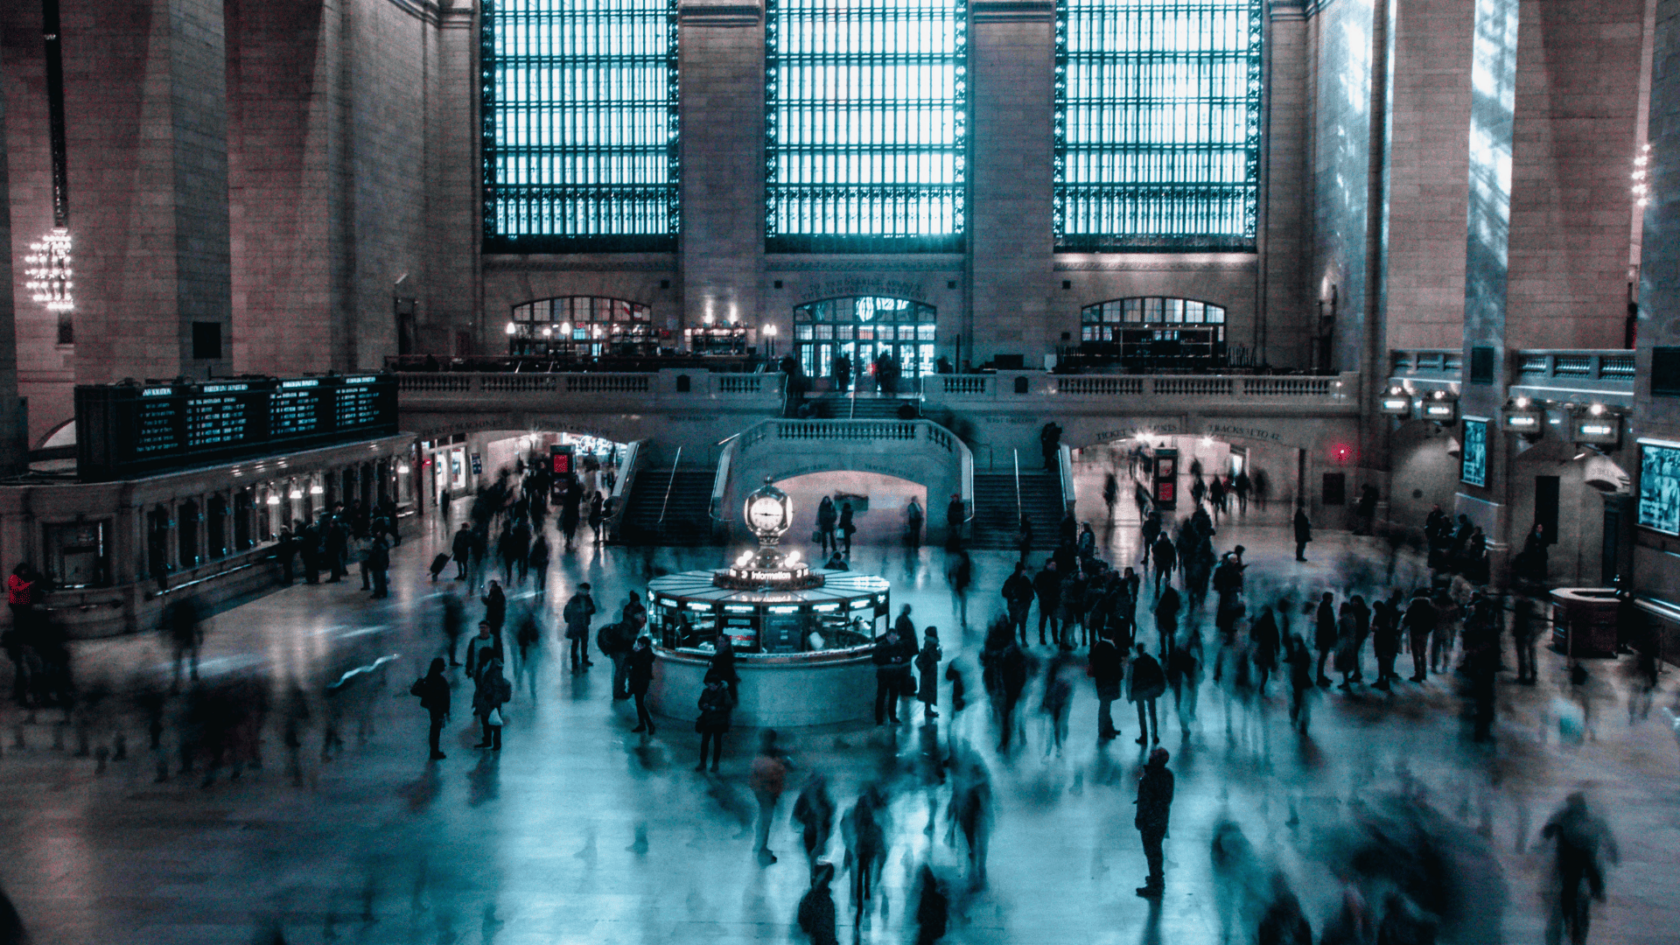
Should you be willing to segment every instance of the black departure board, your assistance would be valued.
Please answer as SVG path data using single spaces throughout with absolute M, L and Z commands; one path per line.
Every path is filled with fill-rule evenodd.
M 397 404 L 395 379 L 387 374 L 274 379 L 257 377 L 176 384 L 77 386 L 78 475 L 87 481 L 109 481 L 193 466 L 395 433 Z

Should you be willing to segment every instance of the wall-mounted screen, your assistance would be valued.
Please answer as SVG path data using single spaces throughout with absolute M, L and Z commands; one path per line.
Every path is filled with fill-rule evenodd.
M 1488 419 L 1466 417 L 1463 422 L 1463 434 L 1461 464 L 1461 481 L 1474 486 L 1483 487 L 1487 486 L 1488 466 L 1488 429 L 1489 423 Z
M 1680 444 L 1642 440 L 1639 484 L 1638 525 L 1666 534 L 1680 536 Z

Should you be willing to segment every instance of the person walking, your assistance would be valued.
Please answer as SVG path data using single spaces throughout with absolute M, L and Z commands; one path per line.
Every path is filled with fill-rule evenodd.
M 587 658 L 587 644 L 591 620 L 596 611 L 596 606 L 590 593 L 591 587 L 590 583 L 582 583 L 563 609 L 563 618 L 566 624 L 566 636 L 569 642 L 570 667 L 573 674 L 584 672 L 594 663 Z
M 1298 506 L 1293 519 L 1293 525 L 1295 544 L 1295 560 L 1299 562 L 1306 562 L 1304 552 L 1306 545 L 1312 541 L 1311 530 L 1311 524 L 1303 506 Z
M 699 762 L 694 770 L 703 771 L 707 768 L 708 749 L 711 748 L 711 771 L 715 773 L 721 760 L 723 736 L 730 728 L 732 705 L 723 680 L 713 669 L 705 676 L 703 689 L 698 701 L 699 716 L 696 722 L 696 730 L 701 736 Z
M 1604 856 L 1612 863 L 1619 863 L 1619 851 L 1614 837 L 1606 823 L 1589 809 L 1584 794 L 1573 791 L 1547 822 L 1541 833 L 1541 838 L 1555 843 L 1554 880 L 1557 884 L 1557 898 L 1548 927 L 1548 942 L 1558 942 L 1562 933 L 1567 933 L 1571 945 L 1584 945 L 1588 938 L 1591 900 L 1603 901 L 1605 897 Z
M 906 520 L 906 530 L 905 539 L 908 547 L 912 553 L 919 551 L 922 543 L 922 530 L 925 519 L 925 513 L 916 498 L 912 496 L 906 508 L 905 514 Z
M 777 863 L 777 858 L 768 846 L 769 834 L 779 799 L 784 790 L 789 763 L 777 744 L 777 733 L 773 728 L 761 731 L 759 750 L 752 763 L 749 776 L 749 786 L 758 804 L 755 851 L 762 866 Z
M 826 862 L 817 862 L 812 866 L 810 887 L 800 901 L 797 912 L 797 923 L 812 945 L 838 945 L 837 926 L 837 911 L 831 888 L 831 883 L 835 873 L 833 865 Z
M 1129 699 L 1136 704 L 1140 731 L 1137 743 L 1141 745 L 1152 743 L 1158 745 L 1160 741 L 1157 714 L 1157 700 L 1165 692 L 1166 684 L 1164 671 L 1158 661 L 1148 653 L 1144 645 L 1136 644 L 1136 655 L 1132 660 Z
M 411 695 L 419 697 L 421 708 L 428 712 L 430 723 L 428 738 L 431 760 L 444 760 L 447 756 L 440 748 L 440 738 L 442 729 L 450 714 L 451 692 L 449 682 L 445 675 L 446 663 L 442 656 L 432 660 L 427 674 L 416 680 L 410 691 Z
M 1299 635 L 1292 634 L 1287 638 L 1286 653 L 1291 691 L 1290 719 L 1304 737 L 1307 733 L 1310 720 L 1310 697 L 1313 690 L 1312 659 L 1310 652 Z
M 465 631 L 466 619 L 464 606 L 459 596 L 451 592 L 444 592 L 442 604 L 442 629 L 445 637 L 449 662 L 452 667 L 462 665 L 457 656 L 459 641 Z
M 1001 594 L 1005 602 L 1008 620 L 1022 645 L 1027 645 L 1027 622 L 1034 595 L 1034 587 L 1032 579 L 1027 576 L 1025 562 L 1016 561 L 1012 575 L 1003 582 Z
M 502 674 L 502 662 L 492 658 L 477 677 L 473 701 L 474 713 L 480 718 L 483 738 L 476 748 L 500 751 L 502 747 L 503 718 L 499 708 L 511 699 L 511 685 Z
M 953 494 L 947 505 L 946 516 L 947 523 L 946 536 L 946 550 L 952 552 L 958 551 L 963 545 L 963 534 L 966 515 L 966 508 L 959 494 Z
M 372 599 L 384 599 L 389 597 L 389 582 L 388 575 L 390 564 L 390 556 L 389 547 L 384 537 L 380 535 L 373 538 L 367 551 L 365 563 L 372 580 Z
M 1155 595 L 1157 599 L 1162 595 L 1163 584 L 1170 589 L 1172 575 L 1179 562 L 1178 549 L 1172 539 L 1163 529 L 1154 541 L 1151 550 L 1155 572 Z
M 527 566 L 534 579 L 535 588 L 538 594 L 545 594 L 551 554 L 551 548 L 544 529 L 539 529 L 532 540 L 528 553 Z
M 793 805 L 792 820 L 794 825 L 800 828 L 802 840 L 809 867 L 814 871 L 824 865 L 819 859 L 827 849 L 832 832 L 836 806 L 828 787 L 827 776 L 819 772 L 812 772 L 808 777 Z
M 1112 703 L 1119 698 L 1125 671 L 1124 656 L 1110 631 L 1100 634 L 1090 650 L 1087 672 L 1093 679 L 1099 704 L 1097 737 L 1099 742 L 1115 738 L 1119 733 L 1112 719 Z
M 454 534 L 451 544 L 451 552 L 458 569 L 456 580 L 465 580 L 468 574 L 475 542 L 469 522 L 463 521 L 458 531 Z
M 595 490 L 590 497 L 586 521 L 591 530 L 592 544 L 597 547 L 604 545 L 605 531 L 604 525 L 605 517 L 605 500 L 601 492 Z
M 938 668 L 943 656 L 936 626 L 928 626 L 925 630 L 923 644 L 914 661 L 919 677 L 918 698 L 924 706 L 924 720 L 937 719 Z
M 627 689 L 634 701 L 638 723 L 632 732 L 645 733 L 650 737 L 655 734 L 655 726 L 645 702 L 654 673 L 655 658 L 651 646 L 651 638 L 644 635 L 637 637 L 626 660 Z
M 1170 756 L 1167 750 L 1157 747 L 1151 752 L 1138 784 L 1134 825 L 1139 830 L 1148 866 L 1148 874 L 1145 884 L 1136 890 L 1138 896 L 1158 900 L 1164 891 L 1164 841 L 1168 833 L 1170 812 L 1174 791 L 1174 775 L 1166 766 Z
M 850 500 L 842 501 L 837 528 L 838 532 L 838 541 L 842 547 L 844 555 L 849 558 L 852 553 L 853 536 L 857 530 L 854 520 L 854 508 Z

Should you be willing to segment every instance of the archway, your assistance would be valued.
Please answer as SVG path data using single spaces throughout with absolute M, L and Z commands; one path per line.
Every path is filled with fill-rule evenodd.
M 802 474 L 775 481 L 775 485 L 789 495 L 794 508 L 794 523 L 782 544 L 796 548 L 815 547 L 813 533 L 817 527 L 817 513 L 822 497 L 833 499 L 837 513 L 847 502 L 853 506 L 854 545 L 887 545 L 900 542 L 904 534 L 908 504 L 913 499 L 920 505 L 929 526 L 943 518 L 943 507 L 938 515 L 926 515 L 930 497 L 928 487 L 924 484 L 887 474 L 852 470 L 834 470 Z M 822 562 L 817 550 L 807 550 L 806 557 L 814 563 Z

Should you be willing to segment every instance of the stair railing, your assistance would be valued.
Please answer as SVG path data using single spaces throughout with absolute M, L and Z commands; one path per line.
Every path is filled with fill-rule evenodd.
M 1015 492 L 1017 503 L 1017 516 L 1015 524 L 1017 528 L 1024 515 L 1022 500 L 1018 449 L 1013 449 L 1014 476 Z
M 1059 485 L 1064 512 L 1068 514 L 1075 514 L 1076 496 L 1073 475 L 1073 466 L 1070 447 L 1063 443 L 1058 448 L 1058 461 Z
M 662 528 L 668 506 L 669 499 L 680 462 L 683 447 L 679 446 L 676 453 L 662 504 L 661 511 L 656 527 Z
M 612 507 L 612 515 L 607 519 L 608 536 L 618 540 L 622 535 L 622 524 L 628 505 L 628 500 L 634 480 L 641 468 L 641 448 L 643 441 L 638 440 L 627 444 L 625 452 L 621 460 L 615 483 L 608 500 Z

